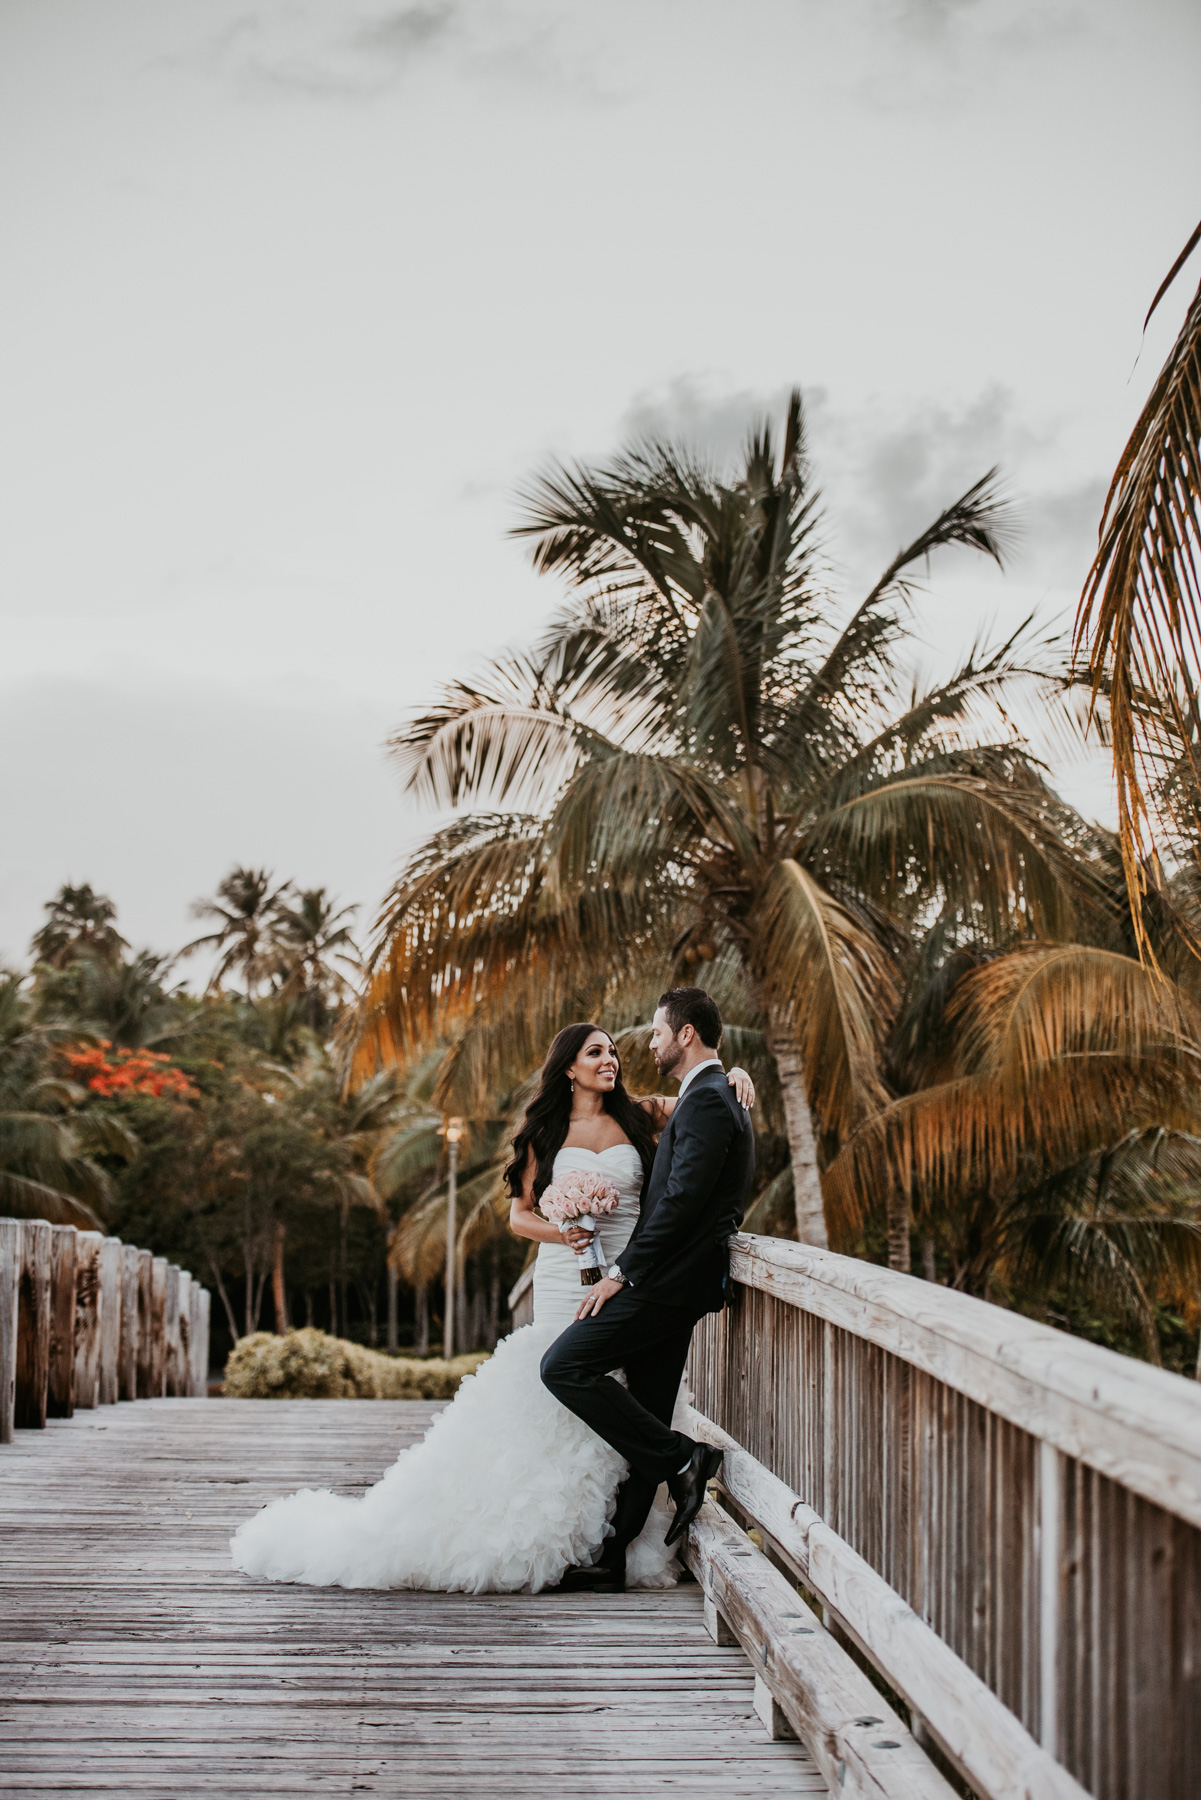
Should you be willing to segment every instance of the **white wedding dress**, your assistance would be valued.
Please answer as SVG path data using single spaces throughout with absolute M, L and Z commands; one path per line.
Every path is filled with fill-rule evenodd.
M 463 1383 L 420 1443 L 404 1450 L 382 1479 L 360 1499 L 336 1495 L 328 1489 L 306 1489 L 269 1503 L 230 1539 L 235 1566 L 248 1574 L 275 1581 L 354 1588 L 408 1588 L 441 1591 L 536 1591 L 558 1582 L 567 1566 L 591 1561 L 605 1537 L 618 1485 L 627 1467 L 617 1453 L 546 1391 L 540 1379 L 541 1355 L 573 1318 L 583 1292 L 576 1257 L 566 1245 L 543 1243 L 533 1273 L 535 1321 L 501 1341 L 494 1355 Z M 556 1156 L 554 1174 L 581 1168 L 605 1174 L 620 1191 L 620 1205 L 599 1223 L 606 1262 L 619 1257 L 637 1221 L 643 1169 L 636 1149 L 626 1143 L 598 1153 L 572 1146 Z M 675 1554 L 662 1543 L 671 1517 L 661 1492 L 645 1528 L 627 1554 L 627 1578 L 632 1586 L 673 1586 L 679 1572 Z

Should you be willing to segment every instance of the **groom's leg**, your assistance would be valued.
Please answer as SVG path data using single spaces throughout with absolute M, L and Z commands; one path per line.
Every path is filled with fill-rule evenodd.
M 649 1356 L 627 1359 L 626 1371 L 628 1389 L 635 1399 L 664 1424 L 670 1427 L 694 1327 L 689 1317 L 681 1326 L 676 1337 L 656 1345 Z M 600 1561 L 624 1559 L 625 1550 L 642 1531 L 654 1501 L 658 1483 L 632 1469 L 618 1490 L 611 1535 L 602 1551 Z
M 690 1316 L 677 1309 L 636 1302 L 628 1289 L 609 1302 L 599 1313 L 570 1325 L 545 1354 L 541 1365 L 542 1379 L 549 1391 L 617 1450 L 636 1473 L 655 1485 L 678 1471 L 694 1449 L 691 1441 L 670 1427 L 670 1405 L 664 1419 L 645 1402 L 651 1400 L 664 1412 L 663 1394 L 671 1378 L 668 1366 L 674 1367 L 673 1403 L 693 1325 Z M 633 1391 L 613 1379 L 608 1371 L 622 1366 L 630 1379 L 631 1364 L 634 1370 Z M 661 1354 L 665 1366 L 658 1382 L 650 1375 L 647 1358 Z

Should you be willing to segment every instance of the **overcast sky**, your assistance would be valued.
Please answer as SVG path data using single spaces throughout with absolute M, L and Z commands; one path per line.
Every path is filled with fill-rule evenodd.
M 724 452 L 796 382 L 805 390 L 837 581 L 848 598 L 931 513 L 998 461 L 1025 517 L 1021 552 L 1004 578 L 948 560 L 915 622 L 914 658 L 928 666 L 1036 609 L 1046 623 L 1071 618 L 1107 479 L 1192 291 L 1183 282 L 1139 349 L 1142 314 L 1199 213 L 1201 10 L 1171 0 L 432 0 L 0 0 L 0 215 L 3 238 L 0 590 L 0 958 L 22 961 L 44 901 L 63 880 L 89 880 L 116 898 L 127 937 L 167 949 L 194 932 L 188 905 L 240 860 L 376 908 L 404 850 L 429 824 L 400 795 L 382 749 L 385 734 L 444 680 L 532 632 L 559 597 L 507 540 L 517 482 L 552 456 L 604 456 L 637 430 L 671 428 Z M 1094 813 L 1109 805 L 1096 768 L 1062 768 L 1065 789 Z

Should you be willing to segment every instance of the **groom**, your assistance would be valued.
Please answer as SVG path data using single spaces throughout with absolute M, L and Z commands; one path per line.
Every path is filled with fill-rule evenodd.
M 671 1429 L 671 1419 L 695 1324 L 703 1314 L 722 1309 L 728 1261 L 727 1242 L 742 1220 L 754 1170 L 754 1139 L 748 1113 L 733 1095 L 717 1053 L 723 1031 L 719 1009 L 703 989 L 680 987 L 664 993 L 654 1016 L 651 1046 L 658 1068 L 681 1083 L 676 1107 L 661 1136 L 637 1225 L 620 1259 L 582 1301 L 575 1320 L 546 1352 L 540 1368 L 545 1387 L 626 1458 L 630 1473 L 618 1492 L 612 1533 L 595 1565 L 568 1569 L 561 1585 L 574 1590 L 624 1588 L 626 1547 L 642 1530 L 659 1483 L 665 1479 L 677 1510 L 666 1543 L 679 1538 L 703 1504 L 706 1484 L 719 1468 L 722 1454 Z M 625 1388 L 608 1372 L 620 1368 L 627 1374 Z

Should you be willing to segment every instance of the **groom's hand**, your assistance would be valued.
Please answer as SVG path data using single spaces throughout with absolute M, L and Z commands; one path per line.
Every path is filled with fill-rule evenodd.
M 612 1297 L 621 1291 L 625 1284 L 611 1279 L 607 1275 L 597 1283 L 591 1286 L 578 1307 L 575 1317 L 577 1321 L 597 1314 Z

